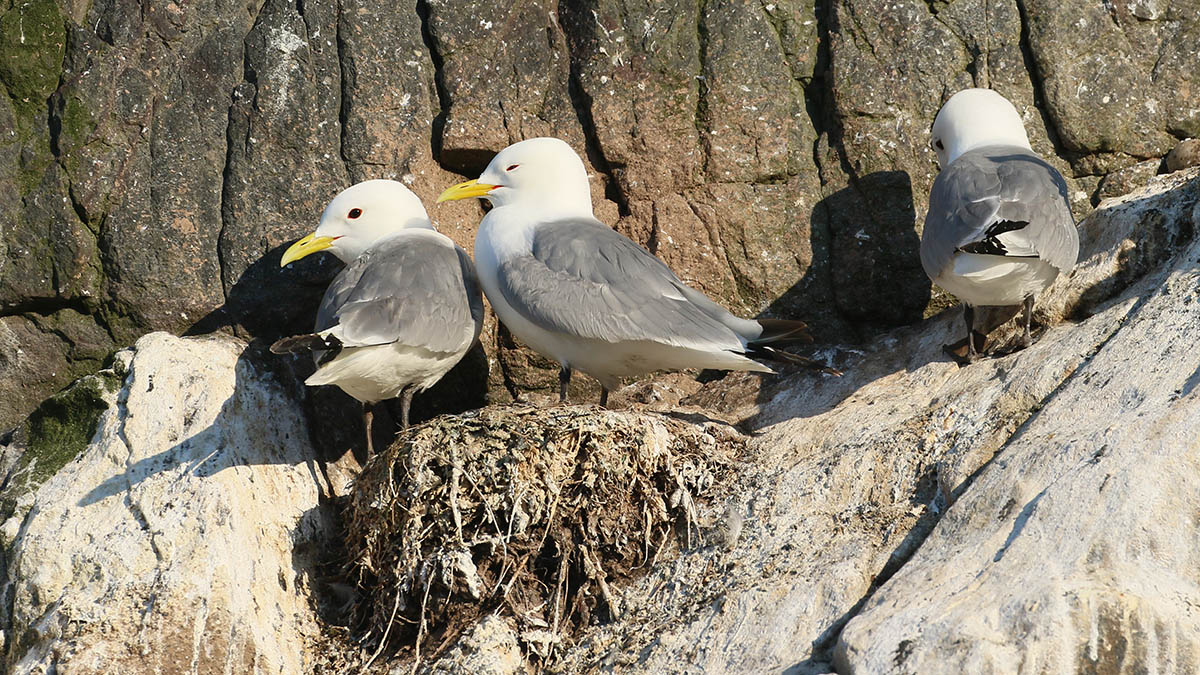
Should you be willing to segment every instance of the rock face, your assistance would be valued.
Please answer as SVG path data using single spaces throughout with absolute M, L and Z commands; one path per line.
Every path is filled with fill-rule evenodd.
M 1158 178 L 1142 190 L 1105 202 L 1081 224 L 1081 262 L 1038 300 L 1038 341 L 1028 349 L 958 368 L 940 350 L 962 332 L 955 310 L 838 352 L 843 378 L 806 371 L 765 378 L 739 373 L 705 385 L 681 405 L 653 386 L 632 411 L 498 407 L 417 427 L 375 461 L 350 498 L 384 528 L 353 528 L 320 496 L 347 494 L 349 465 L 319 463 L 293 382 L 255 366 L 240 340 L 147 335 L 104 370 L 45 402 L 1 447 L 4 665 L 9 672 L 214 671 L 298 672 L 397 671 L 517 673 L 540 666 L 551 671 L 881 673 L 1193 671 L 1200 650 L 1197 477 L 1200 367 L 1191 349 L 1200 335 L 1200 168 Z M 628 536 L 635 493 L 662 500 L 663 511 L 645 521 L 650 541 Z M 409 528 L 442 537 L 432 545 L 402 533 L 400 547 L 361 533 L 390 537 Z M 437 605 L 422 629 L 414 589 Z M 389 595 L 354 596 L 375 578 Z M 618 488 L 641 480 L 656 482 L 658 493 Z M 1010 323 L 992 334 L 1000 349 L 1016 330 Z M 346 619 L 346 602 L 366 608 L 362 622 Z M 494 583 L 523 568 L 523 586 Z M 722 419 L 739 420 L 747 438 Z
M 1200 404 L 1197 400 L 1200 371 L 1192 349 L 1176 338 L 1200 323 L 1200 271 L 1196 266 L 1200 251 L 1193 247 L 1153 290 L 1128 301 L 1127 322 L 1050 397 L 948 512 L 912 559 L 873 597 L 843 631 L 835 654 L 841 672 L 1051 672 L 1094 671 L 1126 673 L 1200 670 L 1200 616 L 1193 602 L 1200 597 L 1200 524 L 1194 506 L 1200 486 Z M 1152 362 L 1132 368 L 1137 354 L 1154 354 Z M 1175 296 L 1193 297 L 1181 307 Z
M 350 587 L 325 578 L 341 524 L 321 494 L 344 494 L 349 480 L 336 462 L 358 434 L 355 408 L 335 392 L 301 388 L 305 363 L 263 359 L 261 344 L 307 328 L 335 264 L 318 256 L 280 271 L 281 247 L 313 228 L 323 203 L 353 180 L 396 177 L 429 202 L 447 185 L 475 175 L 504 144 L 541 133 L 564 137 L 588 162 L 598 216 L 660 256 L 682 276 L 740 314 L 804 318 L 845 377 L 733 375 L 682 391 L 663 378 L 613 397 L 654 411 L 683 398 L 695 415 L 731 418 L 752 434 L 735 475 L 707 505 L 723 534 L 610 586 L 622 611 L 559 641 L 539 665 L 564 670 L 886 672 L 1196 670 L 1197 660 L 1196 384 L 1198 170 L 1154 177 L 1189 164 L 1199 135 L 1200 11 L 1187 2 L 1071 0 L 891 0 L 650 2 L 645 0 L 390 3 L 374 0 L 182 3 L 23 0 L 0 4 L 0 332 L 0 431 L 0 485 L 3 663 L 8 672 L 190 671 L 337 672 L 371 658 L 327 637 L 346 630 L 321 589 Z M 920 271 L 916 247 L 935 168 L 927 131 L 939 104 L 958 88 L 993 86 L 1020 109 L 1035 148 L 1066 174 L 1081 222 L 1081 263 L 1038 301 L 1042 335 L 1032 349 L 959 369 L 940 356 L 962 321 Z M 418 418 L 554 386 L 553 365 L 525 351 L 491 320 L 479 349 L 415 410 Z M 530 625 L 499 615 L 468 629 L 432 670 L 525 668 Z M 429 209 L 444 231 L 469 249 L 481 210 L 464 202 Z M 157 331 L 224 336 L 182 340 Z
M 915 257 L 925 197 L 935 171 L 927 128 L 941 101 L 961 86 L 992 86 L 1018 104 L 1037 148 L 1069 175 L 1079 215 L 1100 197 L 1121 195 L 1148 177 L 1138 163 L 1159 159 L 1181 138 L 1200 136 L 1195 100 L 1200 16 L 1185 3 L 1016 0 L 941 2 L 707 0 L 701 3 L 618 0 L 560 3 L 525 0 L 506 4 L 425 0 L 402 7 L 378 0 L 180 4 L 22 0 L 0 10 L 0 245 L 0 422 L 9 429 L 46 397 L 149 330 L 207 332 L 223 326 L 266 341 L 308 327 L 319 291 L 336 270 L 328 259 L 277 270 L 279 247 L 312 229 L 323 203 L 350 182 L 377 177 L 400 178 L 428 202 L 448 184 L 478 173 L 491 154 L 512 141 L 541 133 L 562 136 L 588 159 L 599 216 L 662 256 L 677 272 L 739 313 L 800 317 L 812 322 L 821 343 L 863 342 L 948 304 L 927 284 Z M 491 323 L 485 334 L 493 393 L 554 386 L 553 370 L 524 353 Z M 480 213 L 473 205 L 453 204 L 431 210 L 445 232 L 469 248 Z
M 1200 647 L 1200 622 L 1192 606 L 1200 591 L 1196 568 L 1195 475 L 1196 425 L 1200 418 L 1198 359 L 1187 355 L 1198 328 L 1200 172 L 1161 179 L 1152 189 L 1105 203 L 1082 225 L 1084 246 L 1080 268 L 1048 290 L 1043 312 L 1079 320 L 1047 329 L 1030 349 L 960 369 L 939 353 L 962 330 L 958 311 L 883 336 L 850 363 L 843 379 L 798 375 L 754 392 L 729 381 L 691 400 L 737 402 L 728 412 L 750 419 L 752 467 L 732 492 L 731 520 L 741 523 L 736 548 L 703 547 L 653 571 L 625 591 L 626 618 L 593 631 L 563 658 L 564 672 L 606 664 L 631 672 L 667 672 L 683 662 L 698 672 L 837 672 L 888 673 L 1033 672 L 1191 670 Z
M 263 672 L 294 673 L 310 671 L 319 660 L 314 648 L 322 639 L 310 592 L 323 534 L 329 526 L 317 500 L 321 490 L 306 426 L 293 397 L 239 358 L 246 345 L 230 338 L 185 340 L 154 332 L 118 355 L 112 369 L 80 383 L 35 414 L 24 455 L 6 471 L 4 541 L 4 672 Z

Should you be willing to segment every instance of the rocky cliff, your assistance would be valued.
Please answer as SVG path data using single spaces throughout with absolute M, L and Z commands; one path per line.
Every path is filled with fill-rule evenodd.
M 742 314 L 800 317 L 812 322 L 821 343 L 861 343 L 889 328 L 910 323 L 950 302 L 931 289 L 916 260 L 919 224 L 936 166 L 927 145 L 930 121 L 947 93 L 969 85 L 994 87 L 1018 104 L 1038 151 L 1051 156 L 1070 178 L 1078 214 L 1145 181 L 1178 139 L 1200 136 L 1200 115 L 1195 106 L 1200 19 L 1190 3 L 1015 0 L 899 3 L 876 0 L 669 3 L 630 1 L 480 3 L 291 0 L 204 4 L 12 0 L 0 11 L 0 233 L 0 427 L 11 428 L 42 400 L 149 330 L 206 333 L 221 327 L 264 340 L 309 325 L 314 300 L 335 269 L 328 259 L 276 270 L 280 246 L 311 230 L 324 202 L 350 182 L 381 176 L 402 180 L 427 202 L 448 184 L 477 173 L 494 151 L 523 136 L 560 135 L 588 158 L 599 215 L 662 257 L 682 276 Z M 516 348 L 492 323 L 484 338 L 495 394 L 547 386 L 541 362 Z M 430 210 L 444 231 L 469 248 L 480 213 L 470 204 L 450 204 Z
M 262 368 L 254 347 L 234 337 L 182 338 L 154 332 L 118 354 L 109 367 L 45 402 L 3 447 L 3 663 L 7 672 L 343 672 L 425 668 L 433 672 L 617 671 L 626 672 L 1192 672 L 1200 665 L 1197 495 L 1200 491 L 1200 366 L 1193 349 L 1200 324 L 1200 168 L 1155 179 L 1147 188 L 1104 203 L 1082 223 L 1082 263 L 1050 289 L 1037 319 L 1046 326 L 1032 348 L 959 368 L 940 349 L 960 328 L 958 312 L 946 312 L 839 354 L 848 371 L 842 378 L 806 371 L 771 377 L 743 374 L 707 384 L 682 402 L 668 381 L 624 393 L 625 410 L 496 406 L 416 427 L 360 470 L 351 454 L 330 458 L 308 439 L 317 437 L 294 379 Z M 1016 332 L 1011 324 L 993 334 L 1000 343 Z
M 295 2 L 188 3 L 0 1 L 0 429 L 15 428 L 0 445 L 3 667 L 8 672 L 135 670 L 146 663 L 165 672 L 338 672 L 361 663 L 512 672 L 525 668 L 648 670 L 839 672 L 1188 672 L 1200 668 L 1200 578 L 1196 577 L 1197 335 L 1197 172 L 1185 168 L 1199 134 L 1200 10 L 1188 3 L 1013 0 L 934 2 L 469 3 Z M 640 556 L 601 536 L 584 549 L 532 549 L 525 591 L 557 580 L 538 571 L 559 564 L 565 593 L 465 611 L 461 548 L 429 548 L 454 566 L 416 560 L 444 623 L 426 626 L 393 585 L 378 586 L 344 510 L 356 474 L 354 408 L 337 392 L 304 390 L 304 365 L 265 356 L 262 344 L 307 327 L 335 263 L 317 258 L 279 270 L 281 247 L 311 230 L 325 201 L 351 181 L 388 176 L 405 182 L 427 202 L 511 141 L 541 133 L 563 137 L 587 158 L 598 216 L 653 250 L 687 280 L 741 314 L 804 318 L 845 377 L 735 375 L 701 385 L 678 375 L 641 383 L 616 396 L 621 412 L 577 411 L 592 446 L 559 442 L 555 414 L 509 407 L 420 430 L 427 447 L 524 451 L 510 439 L 532 437 L 548 451 L 662 457 L 669 437 L 719 449 L 711 483 L 670 462 L 647 474 Z M 916 252 L 928 188 L 936 172 L 927 129 L 945 95 L 969 85 L 995 87 L 1021 110 L 1035 146 L 1067 175 L 1084 245 L 1079 268 L 1048 291 L 1036 317 L 1046 330 L 1033 349 L 959 370 L 939 354 L 961 320 L 921 272 Z M 477 350 L 417 412 L 420 419 L 552 386 L 553 372 L 491 321 Z M 514 494 L 477 492 L 465 498 L 487 530 L 466 554 L 482 580 L 510 573 L 472 556 L 530 542 L 493 524 L 521 522 Z M 479 208 L 459 202 L 429 209 L 442 230 L 470 249 Z M 368 594 L 394 600 L 400 629 L 365 621 Z M 452 461 L 418 486 L 441 496 L 463 468 Z M 583 527 L 541 511 L 540 528 Z

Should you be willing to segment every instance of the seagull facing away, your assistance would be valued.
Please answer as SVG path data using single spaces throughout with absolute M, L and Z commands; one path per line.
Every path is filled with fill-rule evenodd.
M 437 202 L 477 197 L 489 200 L 494 207 L 484 216 L 475 240 L 475 257 L 483 289 L 500 320 L 525 344 L 560 363 L 560 402 L 565 402 L 573 368 L 595 377 L 602 384 L 601 405 L 607 405 L 608 392 L 619 386 L 621 377 L 654 371 L 698 368 L 775 372 L 759 361 L 765 359 L 811 364 L 810 360 L 777 350 L 772 344 L 810 340 L 804 323 L 797 321 L 739 319 L 682 281 L 658 258 L 594 217 L 587 175 L 582 161 L 566 142 L 552 138 L 533 138 L 513 144 L 498 153 L 478 179 L 454 185 L 441 194 Z
M 956 345 L 948 345 L 945 351 L 961 363 L 970 363 L 980 356 L 975 343 L 985 341 L 974 329 L 974 307 L 1024 305 L 1022 348 L 1032 344 L 1031 323 L 1034 298 L 1060 274 L 1073 269 L 1080 244 L 1067 197 L 1067 185 L 1059 172 L 1032 151 L 1025 129 L 1014 106 L 995 91 L 969 88 L 953 95 L 940 110 L 933 125 L 931 142 L 942 170 L 933 183 L 920 248 L 921 263 L 932 281 L 965 302 L 966 357 L 955 356 Z
M 362 403 L 368 454 L 373 454 L 371 431 L 373 405 L 382 400 L 401 397 L 402 427 L 407 428 L 412 395 L 433 385 L 462 358 L 479 336 L 484 308 L 474 268 L 465 251 L 434 229 L 418 197 L 400 183 L 388 180 L 370 180 L 347 188 L 328 204 L 315 231 L 291 245 L 282 256 L 281 267 L 319 251 L 327 250 L 348 264 L 329 285 L 318 310 L 314 333 L 281 339 L 270 346 L 273 353 L 312 352 L 319 369 L 304 382 L 309 386 L 334 384 Z

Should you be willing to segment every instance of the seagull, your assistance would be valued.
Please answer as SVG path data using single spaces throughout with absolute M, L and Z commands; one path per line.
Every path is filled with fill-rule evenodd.
M 967 89 L 954 94 L 940 110 L 933 125 L 931 142 L 942 170 L 933 183 L 919 251 L 923 267 L 932 281 L 965 302 L 966 354 L 961 360 L 954 353 L 956 346 L 947 345 L 946 352 L 965 365 L 979 358 L 976 343 L 984 338 L 974 331 L 974 307 L 1024 305 L 1022 348 L 1032 345 L 1031 322 L 1034 297 L 1062 274 L 1074 268 L 1080 243 L 1067 196 L 1067 185 L 1060 173 L 1033 152 L 1016 107 L 999 94 L 987 89 Z
M 329 285 L 319 307 L 313 333 L 280 339 L 271 346 L 272 353 L 312 352 L 318 368 L 304 383 L 310 386 L 334 384 L 362 403 L 368 454 L 373 454 L 371 437 L 372 409 L 380 400 L 401 397 L 402 429 L 409 427 L 409 408 L 414 393 L 429 388 L 457 363 L 476 341 L 482 328 L 483 305 L 475 270 L 467 253 L 447 237 L 435 231 L 420 200 L 403 184 L 389 180 L 370 180 L 351 186 L 337 195 L 324 210 L 318 228 L 289 247 L 282 256 L 281 267 L 324 249 L 348 264 Z
M 475 257 L 483 290 L 500 320 L 525 344 L 560 363 L 559 398 L 565 404 L 571 374 L 575 368 L 597 379 L 602 386 L 600 405 L 607 406 L 608 392 L 619 386 L 621 377 L 654 371 L 696 368 L 774 372 L 763 360 L 811 364 L 811 360 L 778 350 L 774 345 L 811 340 L 802 321 L 736 318 L 700 292 L 688 287 L 657 257 L 594 217 L 588 178 L 583 162 L 566 142 L 553 138 L 532 138 L 513 144 L 498 153 L 478 179 L 452 186 L 440 195 L 438 203 L 472 197 L 487 199 L 494 207 L 484 216 L 475 240 Z

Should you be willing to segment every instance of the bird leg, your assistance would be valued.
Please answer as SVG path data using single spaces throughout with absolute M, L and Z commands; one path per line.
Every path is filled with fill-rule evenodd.
M 608 399 L 609 391 L 606 387 L 602 386 L 601 394 L 599 403 L 601 407 L 606 408 L 608 407 Z
M 559 403 L 564 404 L 568 402 L 568 387 L 571 377 L 572 371 L 568 366 L 563 365 L 560 370 L 559 375 L 560 393 Z
M 1024 299 L 1024 321 L 1023 334 L 1021 339 L 1022 347 L 1026 348 L 1032 345 L 1031 325 L 1033 304 L 1034 300 L 1032 294 Z
M 967 331 L 967 350 L 964 359 L 968 364 L 976 360 L 979 356 L 975 346 L 975 342 L 973 338 L 974 307 L 969 304 L 965 304 L 964 315 Z
M 373 456 L 372 428 L 373 416 L 373 406 L 369 403 L 363 402 L 362 405 L 366 440 L 367 458 Z
M 974 307 L 965 304 L 964 317 L 967 328 L 967 337 L 963 340 L 943 346 L 943 351 L 961 366 L 967 365 L 978 359 L 986 344 L 986 336 L 981 334 L 977 335 L 973 329 L 974 323 Z
M 400 395 L 401 409 L 401 429 L 405 430 L 409 428 L 409 413 L 412 400 L 414 393 L 414 389 L 411 385 L 403 389 Z

